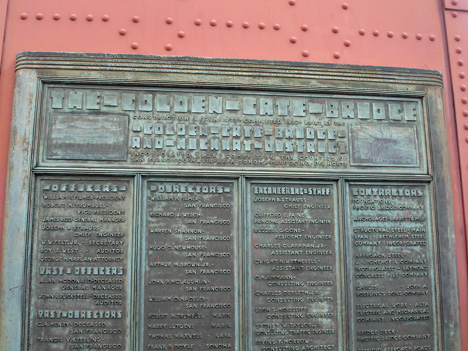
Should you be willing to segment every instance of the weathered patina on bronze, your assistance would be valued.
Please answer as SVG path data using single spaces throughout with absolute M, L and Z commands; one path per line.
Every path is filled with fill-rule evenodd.
M 127 179 L 105 179 L 93 177 L 39 177 L 36 181 L 36 194 L 34 204 L 32 259 L 29 316 L 30 326 L 28 343 L 33 350 L 114 349 L 124 350 L 128 347 L 129 323 L 131 264 L 133 208 L 133 183 Z
M 250 183 L 247 191 L 248 203 L 246 242 L 248 255 L 247 266 L 247 287 L 250 308 L 249 313 L 249 342 L 248 349 L 255 350 L 297 348 L 331 350 L 338 350 L 342 347 L 340 318 L 339 283 L 339 270 L 337 250 L 337 197 L 335 185 L 328 183 L 292 182 L 254 182 Z
M 237 195 L 237 187 L 234 182 L 204 181 L 148 180 L 145 183 L 142 224 L 142 280 L 141 284 L 142 298 L 142 311 L 141 342 L 144 350 L 219 349 L 238 349 L 238 277 L 237 270 L 238 252 L 237 248 L 238 230 L 236 211 L 238 206 Z
M 3 250 L 0 343 L 6 350 L 249 350 L 262 351 L 363 350 L 460 351 L 452 203 L 440 77 L 438 72 L 321 65 L 211 59 L 25 53 L 18 59 L 17 94 L 13 117 Z
M 417 99 L 391 99 L 284 93 L 261 94 L 253 92 L 234 93 L 230 92 L 180 89 L 176 91 L 168 89 L 136 90 L 113 88 L 84 88 L 73 86 L 48 87 L 43 106 L 44 122 L 41 164 L 45 165 L 64 161 L 80 164 L 99 161 L 109 164 L 130 165 L 134 167 L 152 165 L 196 168 L 206 166 L 253 169 L 273 169 L 278 168 L 339 171 L 368 169 L 374 172 L 383 167 L 392 172 L 408 169 L 421 172 L 426 169 L 425 141 L 421 105 Z
M 432 350 L 437 349 L 437 321 L 436 317 L 437 305 L 435 291 L 434 251 L 433 251 L 429 196 L 429 188 L 426 184 L 383 183 L 352 183 L 347 186 L 347 225 L 346 235 L 348 276 L 350 282 L 348 286 L 349 328 L 352 336 L 350 340 L 351 349 L 389 349 Z

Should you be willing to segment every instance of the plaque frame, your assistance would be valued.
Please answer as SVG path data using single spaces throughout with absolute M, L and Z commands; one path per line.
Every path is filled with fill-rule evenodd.
M 0 342 L 6 350 L 24 350 L 24 301 L 28 284 L 28 250 L 30 243 L 31 209 L 36 175 L 85 175 L 92 174 L 106 176 L 135 177 L 134 188 L 140 187 L 142 171 L 145 176 L 169 177 L 174 176 L 199 177 L 280 179 L 285 174 L 281 169 L 253 170 L 244 171 L 220 169 L 175 170 L 170 168 L 147 169 L 112 167 L 102 168 L 98 167 L 80 168 L 64 165 L 38 166 L 36 141 L 40 128 L 40 104 L 45 87 L 50 84 L 115 85 L 129 87 L 201 88 L 206 89 L 247 90 L 267 93 L 271 91 L 352 95 L 409 98 L 420 99 L 425 122 L 427 172 L 416 174 L 401 172 L 397 174 L 360 174 L 356 172 L 331 173 L 324 171 L 309 172 L 305 170 L 288 172 L 288 178 L 338 181 L 338 189 L 347 182 L 368 180 L 372 181 L 429 182 L 433 192 L 432 223 L 437 236 L 434 245 L 438 250 L 440 316 L 438 320 L 440 331 L 439 350 L 461 351 L 455 235 L 452 193 L 447 132 L 443 106 L 443 84 L 440 72 L 425 70 L 308 63 L 181 57 L 168 57 L 110 54 L 23 52 L 17 56 L 15 95 L 13 107 L 8 176 L 7 181 L 3 235 L 1 278 Z

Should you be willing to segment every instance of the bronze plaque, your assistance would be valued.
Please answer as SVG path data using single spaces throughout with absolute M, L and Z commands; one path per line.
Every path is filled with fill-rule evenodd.
M 208 349 L 233 350 L 238 348 L 238 322 L 237 233 L 237 187 L 233 181 L 147 180 L 144 187 L 142 227 L 141 308 L 142 312 L 141 337 L 141 350 L 204 350 Z
M 249 316 L 247 350 L 341 350 L 341 341 L 339 283 L 337 224 L 337 198 L 335 185 L 330 183 L 288 182 L 272 182 L 253 182 L 249 184 L 247 194 L 247 231 L 246 235 L 248 259 L 245 269 L 247 279 L 249 307 L 243 309 Z
M 130 261 L 132 246 L 133 183 L 129 179 L 93 177 L 39 177 L 36 182 L 36 193 L 34 201 L 33 240 L 30 297 L 28 349 L 35 350 L 62 350 L 87 349 L 124 350 L 128 349 L 131 265 Z
M 438 350 L 436 310 L 434 256 L 430 219 L 429 186 L 422 184 L 388 184 L 350 183 L 347 189 L 347 226 L 346 235 L 348 276 L 350 283 L 348 287 L 349 330 L 351 350 Z
M 317 94 L 236 92 L 183 89 L 130 89 L 71 86 L 48 86 L 43 103 L 43 123 L 40 165 L 63 164 L 89 165 L 89 160 L 101 165 L 117 163 L 134 167 L 148 166 L 201 168 L 211 166 L 233 169 L 268 169 L 349 171 L 354 170 L 377 172 L 423 172 L 427 171 L 425 150 L 424 123 L 420 101 L 416 99 L 355 97 Z

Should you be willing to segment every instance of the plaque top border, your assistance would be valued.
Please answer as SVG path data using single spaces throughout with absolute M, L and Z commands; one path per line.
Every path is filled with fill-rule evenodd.
M 40 52 L 25 51 L 17 54 L 16 71 L 24 69 L 69 70 L 132 72 L 132 74 L 155 73 L 184 75 L 176 78 L 179 83 L 188 77 L 197 76 L 197 83 L 202 83 L 209 81 L 217 81 L 219 77 L 231 76 L 231 82 L 224 82 L 225 86 L 235 87 L 245 84 L 244 79 L 255 79 L 249 83 L 251 88 L 269 88 L 264 84 L 258 84 L 266 79 L 276 82 L 276 89 L 291 87 L 295 89 L 319 87 L 321 92 L 336 91 L 336 83 L 347 81 L 351 87 L 338 89 L 344 92 L 365 93 L 371 94 L 423 96 L 425 91 L 424 86 L 436 86 L 443 87 L 443 80 L 441 71 L 408 68 L 314 63 L 287 61 L 270 61 L 260 60 L 198 57 L 142 55 L 87 53 Z M 388 89 L 383 89 L 376 86 L 362 87 L 353 83 L 382 83 L 395 85 Z M 324 86 L 315 81 L 330 81 L 330 87 Z M 405 85 L 418 85 L 418 90 Z

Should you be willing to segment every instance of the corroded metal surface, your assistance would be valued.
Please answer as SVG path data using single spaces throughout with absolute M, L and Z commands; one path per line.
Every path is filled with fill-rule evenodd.
M 340 306 L 338 289 L 340 284 L 337 245 L 337 197 L 335 185 L 327 183 L 263 182 L 252 182 L 247 189 L 248 198 L 247 231 L 246 235 L 248 258 L 245 270 L 248 278 L 247 288 L 250 307 L 245 311 L 249 316 L 249 337 L 247 350 L 293 350 L 297 347 L 307 350 L 341 350 Z
M 40 164 L 49 166 L 52 162 L 68 165 L 89 166 L 89 161 L 99 161 L 103 164 L 120 164 L 142 167 L 151 165 L 199 168 L 204 166 L 228 168 L 261 169 L 284 168 L 302 170 L 332 170 L 336 171 L 359 170 L 394 172 L 405 170 L 420 172 L 426 171 L 424 127 L 420 102 L 415 99 L 375 99 L 359 97 L 354 98 L 322 95 L 236 93 L 186 90 L 141 90 L 63 87 L 49 87 L 44 97 L 42 139 Z
M 238 307 L 237 246 L 237 188 L 234 182 L 205 181 L 147 180 L 143 200 L 144 214 L 142 218 L 142 279 L 141 283 L 142 295 L 142 317 L 141 336 L 142 350 L 237 349 L 239 335 L 238 331 L 239 311 Z
M 29 344 L 31 350 L 116 349 L 123 350 L 127 349 L 129 333 L 129 313 L 130 303 L 129 284 L 131 277 L 131 263 L 129 259 L 131 254 L 133 193 L 132 181 L 120 179 L 105 180 L 101 179 L 58 177 L 40 177 L 36 183 L 36 195 L 34 205 L 34 213 L 32 259 L 29 319 Z
M 436 272 L 434 266 L 434 257 L 430 219 L 429 187 L 423 184 L 382 184 L 356 183 L 348 185 L 347 196 L 348 209 L 346 237 L 348 274 L 350 283 L 348 287 L 349 324 L 350 342 L 352 349 L 383 349 L 438 350 L 438 342 L 435 288 Z
M 37 98 L 28 99 L 39 110 L 15 114 L 14 157 L 25 161 L 19 165 L 13 161 L 13 172 L 23 183 L 12 181 L 8 207 L 18 206 L 18 218 L 8 218 L 7 244 L 8 260 L 24 271 L 25 293 L 31 299 L 21 300 L 21 294 L 10 294 L 22 283 L 7 286 L 5 296 L 15 296 L 6 316 L 23 309 L 24 344 L 15 335 L 14 325 L 2 315 L 2 326 L 12 332 L 7 349 L 148 349 L 319 350 L 364 350 L 382 347 L 442 350 L 458 350 L 455 291 L 448 257 L 437 258 L 436 250 L 453 252 L 450 201 L 444 155 L 443 123 L 437 73 L 420 72 L 411 78 L 407 72 L 369 74 L 363 69 L 346 68 L 347 81 L 338 78 L 341 67 L 296 66 L 286 63 L 272 75 L 273 63 L 231 63 L 220 61 L 180 59 L 186 70 L 161 57 L 145 68 L 146 58 L 121 59 L 122 67 L 108 65 L 107 58 L 91 57 L 109 69 L 71 70 L 39 70 L 39 78 L 28 81 L 37 88 Z M 61 283 L 41 282 L 41 268 L 46 276 L 113 272 L 113 267 L 82 263 L 95 243 L 69 241 L 67 228 L 59 237 L 61 219 L 70 219 L 77 208 L 41 207 L 35 201 L 48 192 L 100 193 L 105 182 L 126 183 L 132 194 L 117 203 L 126 207 L 125 231 L 135 233 L 121 254 L 126 260 L 122 295 L 86 296 L 86 279 L 73 293 L 55 292 Z M 427 236 L 427 245 L 411 245 L 421 240 L 407 239 L 406 246 L 413 258 L 397 257 L 401 247 L 394 245 L 381 253 L 382 245 L 360 245 L 354 236 L 360 209 L 351 208 L 354 188 L 367 186 L 385 189 L 406 195 L 394 201 L 398 209 L 383 209 L 398 218 L 419 205 Z M 38 319 L 92 317 L 107 326 L 75 325 L 69 330 L 65 320 L 44 327 Z M 206 62 L 218 63 L 233 74 L 207 68 L 206 75 L 199 75 Z M 364 257 L 369 246 L 372 255 L 388 254 L 400 262 L 385 263 L 386 259 Z M 373 327 L 363 327 L 362 319 L 385 314 L 385 324 L 368 319 Z M 387 279 L 356 273 L 400 273 Z M 77 262 L 62 264 L 60 260 L 75 255 Z M 442 273 L 443 285 L 434 274 L 438 268 Z M 117 315 L 120 301 L 123 318 L 108 318 Z M 48 246 L 57 246 L 60 252 L 47 252 Z M 77 55 L 74 68 L 85 64 Z M 46 217 L 51 229 L 41 229 Z M 390 229 L 402 229 L 386 219 Z M 95 314 L 88 305 L 105 312 Z M 17 104 L 25 103 L 19 91 Z M 33 57 L 27 64 L 41 64 Z M 411 196 L 420 189 L 425 196 Z M 41 257 L 58 261 L 40 262 Z M 82 211 L 83 218 L 95 216 Z M 435 229 L 428 221 L 434 216 Z M 374 215 L 385 217 L 376 209 Z

